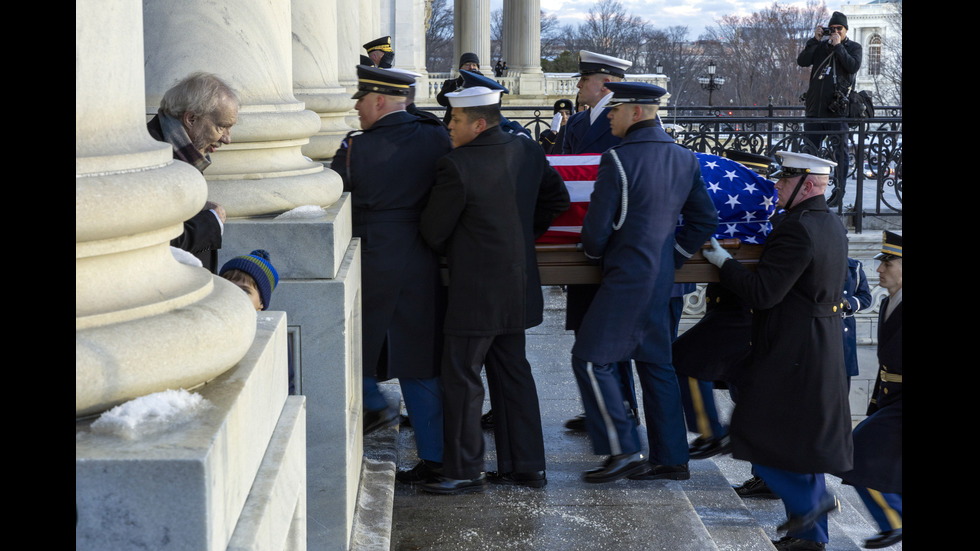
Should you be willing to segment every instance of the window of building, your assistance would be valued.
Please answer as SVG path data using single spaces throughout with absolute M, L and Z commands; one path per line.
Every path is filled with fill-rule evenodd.
M 868 53 L 868 73 L 872 76 L 878 76 L 881 72 L 881 53 L 882 43 L 880 35 L 875 35 L 869 40 Z

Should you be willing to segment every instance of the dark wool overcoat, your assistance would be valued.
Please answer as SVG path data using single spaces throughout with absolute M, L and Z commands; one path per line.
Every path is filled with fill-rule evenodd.
M 902 319 L 903 305 L 899 304 L 886 322 L 883 317 L 889 301 L 887 297 L 881 306 L 878 330 L 878 348 L 879 372 L 868 417 L 856 427 L 853 434 L 854 446 L 854 468 L 849 472 L 838 475 L 847 483 L 889 493 L 902 493 L 903 464 L 902 441 L 902 383 L 900 379 L 902 372 Z
M 853 452 L 847 382 L 843 357 L 841 303 L 847 264 L 847 242 L 845 229 L 836 215 L 829 212 L 823 195 L 804 200 L 792 208 L 775 226 L 764 245 L 755 273 L 733 260 L 726 261 L 720 270 L 721 283 L 736 292 L 753 310 L 751 356 L 744 369 L 733 382 L 738 391 L 738 399 L 732 415 L 731 428 L 734 457 L 767 466 L 802 473 L 832 473 L 851 469 Z
M 534 238 L 547 230 L 554 218 L 569 207 L 569 195 L 561 177 L 548 162 L 540 146 L 531 139 L 505 132 L 496 126 L 483 132 L 470 142 L 454 150 L 438 161 L 436 183 L 422 217 L 421 230 L 426 240 L 436 251 L 446 256 L 449 273 L 449 296 L 444 328 L 445 334 L 460 336 L 489 336 L 521 332 L 542 322 L 543 316 L 543 299 L 534 246 Z
M 417 117 L 404 111 L 396 111 L 376 121 L 369 129 L 349 133 L 332 161 L 331 168 L 342 176 L 345 190 L 351 193 L 353 235 L 361 239 L 362 333 L 363 372 L 365 376 L 376 376 L 382 379 L 401 377 L 427 378 L 439 375 L 444 294 L 439 275 L 438 257 L 425 243 L 419 232 L 419 218 L 434 182 L 436 161 L 452 149 L 448 131 L 437 121 Z

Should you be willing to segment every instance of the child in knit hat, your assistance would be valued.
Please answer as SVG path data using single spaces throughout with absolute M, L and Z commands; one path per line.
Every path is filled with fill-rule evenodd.
M 239 286 L 251 299 L 257 311 L 267 310 L 270 303 L 271 295 L 277 284 L 279 277 L 277 272 L 271 263 L 269 253 L 264 250 L 259 249 L 253 251 L 248 255 L 239 256 L 231 259 L 222 266 L 219 275 Z

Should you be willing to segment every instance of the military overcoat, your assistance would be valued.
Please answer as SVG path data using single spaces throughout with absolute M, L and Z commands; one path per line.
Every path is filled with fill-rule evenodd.
M 565 134 L 561 148 L 561 154 L 601 153 L 620 143 L 621 139 L 612 134 L 609 120 L 607 117 L 608 109 L 604 107 L 593 124 L 590 115 L 591 109 L 571 115 L 565 126 Z
M 726 261 L 720 270 L 721 283 L 736 292 L 753 310 L 751 356 L 744 369 L 734 380 L 739 398 L 732 415 L 731 428 L 734 457 L 767 466 L 802 473 L 832 473 L 851 469 L 853 451 L 847 382 L 843 357 L 841 300 L 847 264 L 847 242 L 845 229 L 836 215 L 829 212 L 823 196 L 814 196 L 794 206 L 775 226 L 764 245 L 755 273 L 733 260 Z
M 700 166 L 694 154 L 680 146 L 653 121 L 631 129 L 621 143 L 612 150 L 621 163 L 628 189 L 624 203 L 621 175 L 612 153 L 608 150 L 602 156 L 588 210 L 583 222 L 582 241 L 586 255 L 598 260 L 602 270 L 602 280 L 577 332 L 573 355 L 585 361 L 602 364 L 633 359 L 653 363 L 670 363 L 673 332 L 668 307 L 676 271 L 688 254 L 677 254 L 679 249 L 693 254 L 717 228 L 717 212 L 701 178 Z M 678 218 L 682 213 L 685 224 L 675 235 Z M 626 210 L 625 221 L 616 229 L 624 206 Z
M 854 470 L 838 475 L 847 483 L 889 493 L 902 493 L 903 466 L 902 433 L 903 400 L 902 395 L 902 304 L 897 305 L 886 321 L 884 315 L 890 299 L 886 298 L 882 303 L 879 317 L 878 346 L 879 372 L 868 417 L 854 429 Z
M 361 239 L 362 335 L 363 372 L 365 376 L 377 376 L 382 379 L 401 377 L 428 378 L 439 374 L 444 294 L 439 274 L 438 257 L 425 243 L 419 232 L 419 218 L 435 180 L 436 161 L 452 150 L 448 131 L 437 121 L 418 117 L 404 111 L 397 111 L 379 119 L 369 129 L 348 134 L 330 167 L 342 176 L 345 190 L 351 193 L 353 235 Z
M 422 233 L 433 248 L 447 257 L 450 281 L 445 333 L 460 336 L 487 336 L 521 332 L 542 322 L 543 300 L 533 240 L 548 228 L 556 216 L 568 209 L 569 196 L 561 177 L 547 161 L 539 145 L 535 141 L 492 127 L 439 161 L 436 187 L 422 217 Z

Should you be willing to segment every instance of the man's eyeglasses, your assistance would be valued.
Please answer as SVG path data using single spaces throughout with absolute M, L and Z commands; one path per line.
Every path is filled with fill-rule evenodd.
M 834 25 L 836 26 L 831 26 L 829 27 L 831 31 L 838 32 L 844 29 L 844 27 L 840 25 Z

